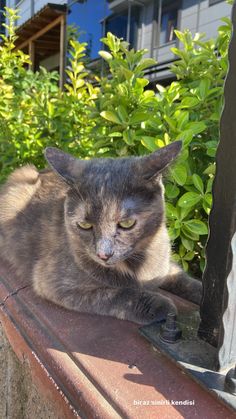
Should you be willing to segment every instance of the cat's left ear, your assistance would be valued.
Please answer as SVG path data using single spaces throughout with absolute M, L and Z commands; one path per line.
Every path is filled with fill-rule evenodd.
M 79 178 L 84 168 L 87 163 L 83 160 L 78 159 L 56 148 L 52 147 L 47 147 L 44 152 L 45 157 L 47 161 L 55 173 L 56 172 L 68 185 L 73 186 Z
M 151 154 L 146 156 L 139 159 L 139 169 L 141 173 L 142 178 L 146 180 L 151 180 L 157 178 L 162 171 L 168 166 L 169 166 L 174 159 L 178 156 L 181 150 L 182 146 L 182 141 L 176 141 L 164 147 L 163 147 Z

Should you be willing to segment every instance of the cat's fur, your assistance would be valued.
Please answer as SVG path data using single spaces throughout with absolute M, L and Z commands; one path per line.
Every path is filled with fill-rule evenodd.
M 26 166 L 13 172 L 2 189 L 0 195 L 0 256 L 8 260 L 21 277 L 32 279 L 34 288 L 37 294 L 67 308 L 85 312 L 108 315 L 141 323 L 164 318 L 169 311 L 176 310 L 172 301 L 159 293 L 159 286 L 199 304 L 201 293 L 200 282 L 190 278 L 178 267 L 170 262 L 170 245 L 165 223 L 163 193 L 161 172 L 178 154 L 181 148 L 181 142 L 176 142 L 148 156 L 114 159 L 79 160 L 54 148 L 46 148 L 46 158 L 53 170 L 46 169 L 39 173 L 34 166 Z M 123 218 L 135 218 L 136 224 L 127 231 L 117 225 Z M 86 221 L 94 224 L 90 230 L 82 230 L 76 223 Z

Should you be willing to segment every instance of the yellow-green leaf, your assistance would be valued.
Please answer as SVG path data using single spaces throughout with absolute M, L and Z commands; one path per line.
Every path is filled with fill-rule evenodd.
M 100 114 L 103 118 L 109 121 L 114 123 L 121 124 L 121 122 L 117 114 L 111 111 L 102 111 Z

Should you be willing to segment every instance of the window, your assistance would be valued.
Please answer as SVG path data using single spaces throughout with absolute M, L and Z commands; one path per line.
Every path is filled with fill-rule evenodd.
M 111 32 L 118 37 L 128 41 L 130 44 L 130 46 L 135 48 L 137 44 L 137 35 L 139 20 L 139 7 L 130 7 L 130 13 L 128 9 L 122 13 L 113 15 L 107 18 L 105 22 L 105 33 Z
M 112 16 L 106 20 L 105 27 L 105 33 L 110 32 L 111 32 L 117 36 L 117 37 L 126 39 L 127 25 L 127 14 L 119 14 L 121 15 L 116 15 Z
M 172 41 L 177 38 L 176 37 L 174 31 L 177 27 L 177 9 L 174 9 L 174 10 L 162 13 L 161 22 L 160 41 L 161 45 Z
M 169 0 L 160 0 L 156 3 L 155 18 L 156 26 L 155 45 L 157 47 L 173 41 L 176 39 L 174 31 L 177 27 L 178 23 L 178 19 L 179 1 L 175 1 L 173 2 Z

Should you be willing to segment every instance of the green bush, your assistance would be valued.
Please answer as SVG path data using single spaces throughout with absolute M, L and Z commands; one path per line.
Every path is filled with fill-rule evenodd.
M 0 87 L 1 91 L 0 102 L 0 182 L 4 179 L 13 168 L 30 162 L 40 168 L 44 166 L 43 149 L 48 145 L 57 146 L 80 155 L 85 158 L 92 146 L 88 136 L 89 132 L 95 123 L 90 119 L 90 109 L 96 96 L 98 89 L 93 87 L 91 83 L 84 80 L 87 75 L 81 60 L 85 57 L 86 45 L 71 41 L 70 67 L 68 71 L 68 81 L 63 92 L 58 88 L 58 72 L 50 72 L 42 67 L 35 73 L 28 69 L 29 57 L 21 51 L 14 50 L 16 37 L 14 23 L 17 18 L 16 11 L 7 8 L 8 26 L 9 36 L 1 36 L 3 41 L 0 47 Z
M 75 154 L 79 157 L 141 155 L 155 150 L 177 139 L 182 139 L 184 148 L 180 158 L 165 179 L 167 219 L 171 238 L 174 240 L 174 259 L 182 263 L 184 269 L 199 275 L 204 265 L 204 247 L 208 230 L 207 220 L 212 200 L 211 190 L 215 167 L 215 155 L 219 134 L 218 129 L 223 97 L 223 85 L 228 63 L 227 58 L 228 43 L 231 31 L 231 23 L 225 18 L 216 40 L 204 41 L 202 35 L 197 35 L 193 38 L 189 31 L 182 32 L 176 31 L 181 48 L 172 48 L 178 59 L 171 69 L 178 79 L 166 87 L 158 85 L 156 93 L 148 88 L 149 82 L 144 76 L 145 70 L 156 63 L 153 59 L 145 58 L 146 50 L 137 51 L 129 50 L 127 43 L 109 33 L 102 41 L 107 47 L 106 51 L 100 51 L 100 55 L 105 61 L 109 74 L 100 79 L 85 69 L 86 56 L 86 44 L 81 44 L 75 40 L 71 40 L 71 49 L 67 74 L 68 78 L 63 91 L 58 88 L 58 74 L 49 72 L 42 68 L 35 73 L 28 69 L 29 57 L 22 52 L 14 49 L 15 35 L 14 23 L 16 16 L 14 11 L 7 9 L 9 20 L 9 38 L 2 36 L 3 42 L 0 46 L 0 87 L 2 93 L 0 97 L 0 182 L 16 166 L 30 162 L 40 168 L 44 166 L 43 149 L 50 144 Z

